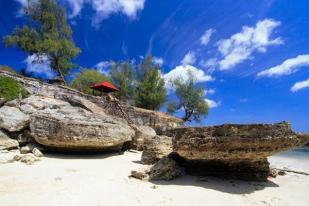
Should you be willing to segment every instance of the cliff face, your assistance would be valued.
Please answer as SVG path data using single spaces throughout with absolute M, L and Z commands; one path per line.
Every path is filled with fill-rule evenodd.
M 161 112 L 153 111 L 135 107 L 118 102 L 110 101 L 107 96 L 101 97 L 97 97 L 85 94 L 71 88 L 65 86 L 53 84 L 48 84 L 36 79 L 24 77 L 19 75 L 14 74 L 2 71 L 0 71 L 0 75 L 5 76 L 11 77 L 21 83 L 31 95 L 39 95 L 47 97 L 51 97 L 56 99 L 70 102 L 70 104 L 82 107 L 95 113 L 103 113 L 124 119 L 124 115 L 136 125 L 144 125 L 149 126 L 153 128 L 158 131 L 165 131 L 165 130 L 177 127 L 183 124 L 183 121 L 180 119 Z M 94 104 L 91 105 L 88 101 L 86 106 L 83 102 L 83 100 L 87 100 Z M 122 112 L 119 108 L 119 105 L 122 109 Z

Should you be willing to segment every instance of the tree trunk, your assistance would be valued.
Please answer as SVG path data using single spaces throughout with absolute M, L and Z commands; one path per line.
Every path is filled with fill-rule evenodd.
M 60 76 L 65 86 L 66 85 L 67 85 L 64 77 L 59 66 L 58 61 L 57 64 L 57 69 Z

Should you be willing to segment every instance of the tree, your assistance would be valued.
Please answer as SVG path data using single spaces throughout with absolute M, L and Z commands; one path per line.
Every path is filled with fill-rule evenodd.
M 146 109 L 157 110 L 160 108 L 165 101 L 166 97 L 166 92 L 164 79 L 161 77 L 160 72 L 161 69 L 159 64 L 154 65 L 152 61 L 152 56 L 148 55 L 144 60 L 138 67 L 139 71 L 139 75 L 137 85 L 135 92 L 135 102 L 136 106 L 141 107 Z
M 110 69 L 110 71 L 109 75 L 112 82 L 114 84 L 118 87 L 119 91 L 115 93 L 117 98 L 118 98 L 122 101 L 127 102 L 133 99 L 134 89 L 135 77 L 135 73 L 133 65 L 129 62 L 123 62 L 119 63 L 113 63 Z
M 109 78 L 97 71 L 92 69 L 85 69 L 84 67 L 80 73 L 75 76 L 72 82 L 71 86 L 76 89 L 87 94 L 92 94 L 93 91 L 92 90 L 90 87 L 91 85 L 105 81 L 109 81 Z
M 183 118 L 182 118 L 185 122 L 187 121 L 191 122 L 193 120 L 197 122 L 201 122 L 201 116 L 204 116 L 208 114 L 208 105 L 206 101 L 204 99 L 205 92 L 203 88 L 201 87 L 196 87 L 196 80 L 192 73 L 188 72 L 189 77 L 188 80 L 184 80 L 184 79 L 180 77 L 171 82 L 175 90 L 175 94 L 177 98 L 178 99 L 174 101 L 170 101 L 168 104 L 168 112 L 173 113 L 177 112 L 175 111 L 183 110 L 185 114 Z
M 50 66 L 61 78 L 65 82 L 64 76 L 74 67 L 70 60 L 80 53 L 79 48 L 75 46 L 72 37 L 72 32 L 70 27 L 67 23 L 64 8 L 58 5 L 55 0 L 29 0 L 29 5 L 25 10 L 25 14 L 29 19 L 28 23 L 22 27 L 16 27 L 12 34 L 4 37 L 3 40 L 6 46 L 16 46 L 23 51 L 31 55 L 36 55 L 36 61 L 41 62 L 44 56 L 49 58 Z

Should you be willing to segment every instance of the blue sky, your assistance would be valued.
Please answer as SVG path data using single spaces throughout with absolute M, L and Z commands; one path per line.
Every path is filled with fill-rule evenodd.
M 199 82 L 206 90 L 205 100 L 209 102 L 211 107 L 208 117 L 202 120 L 202 124 L 209 125 L 225 123 L 250 123 L 261 122 L 268 123 L 289 120 L 296 131 L 309 132 L 309 1 L 303 0 L 196 0 L 58 0 L 65 7 L 74 33 L 73 37 L 77 45 L 81 48 L 83 52 L 73 61 L 82 66 L 95 68 L 103 72 L 108 72 L 106 68 L 110 61 L 131 60 L 137 62 L 150 52 L 156 57 L 156 62 L 161 64 L 164 69 L 163 74 L 167 80 L 179 75 L 185 78 L 188 70 L 194 71 Z M 0 37 L 9 34 L 16 25 L 21 25 L 26 21 L 22 12 L 22 7 L 26 5 L 27 0 L 0 0 Z M 32 63 L 31 57 L 15 48 L 6 48 L 0 43 L 0 64 L 6 64 L 17 69 L 26 68 L 30 71 L 40 68 L 41 75 L 52 76 L 47 65 L 36 65 Z

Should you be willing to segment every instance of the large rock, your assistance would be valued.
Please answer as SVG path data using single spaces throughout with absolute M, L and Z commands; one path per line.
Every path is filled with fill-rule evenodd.
M 167 181 L 172 180 L 182 175 L 182 169 L 174 159 L 168 156 L 161 158 L 150 170 L 149 173 L 149 179 L 152 180 L 165 180 Z
M 17 108 L 15 107 L 4 106 L 0 108 L 0 128 L 2 128 L 7 130 L 11 132 L 14 132 L 19 131 L 25 128 L 29 125 L 29 117 L 30 116 L 26 115 Z
M 132 147 L 135 149 L 139 150 L 143 150 L 144 143 L 146 139 L 150 139 L 156 136 L 156 133 L 153 128 L 152 128 L 148 126 L 134 126 L 135 134 L 132 141 Z
M 169 155 L 172 151 L 172 138 L 164 135 L 160 136 L 157 135 L 157 136 L 150 138 L 145 139 L 142 156 L 142 163 L 147 164 L 153 164 L 160 160 L 163 157 Z
M 183 160 L 182 163 L 188 173 L 199 175 L 210 175 L 233 178 L 244 179 L 266 180 L 269 173 L 269 164 L 266 158 L 277 152 L 284 151 L 299 145 L 302 141 L 291 129 L 289 123 L 283 122 L 276 124 L 264 124 L 242 125 L 230 124 L 212 127 L 182 128 L 174 129 L 167 132 L 167 135 L 173 136 L 173 151 L 179 154 Z
M 79 108 L 70 106 L 66 106 L 55 109 L 47 109 L 39 111 L 32 115 L 30 121 L 30 126 L 31 134 L 39 144 L 50 147 L 68 150 L 103 150 L 120 149 L 124 143 L 131 141 L 135 131 L 129 126 L 117 120 L 111 116 L 94 114 L 86 110 Z
M 5 133 L 0 130 L 0 150 L 2 150 L 15 149 L 19 147 L 19 145 L 18 141 L 15 140 L 8 137 Z

